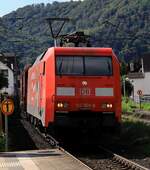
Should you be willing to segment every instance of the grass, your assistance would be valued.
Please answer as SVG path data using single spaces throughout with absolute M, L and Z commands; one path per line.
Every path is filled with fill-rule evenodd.
M 124 96 L 122 99 L 122 111 L 125 112 L 133 112 L 135 109 L 140 108 L 140 105 L 136 103 L 127 97 L 125 98 Z
M 135 103 L 134 101 L 127 97 L 125 98 L 124 96 L 122 99 L 122 111 L 125 112 L 133 112 L 137 109 L 140 109 L 146 111 L 150 111 L 150 103 L 141 103 L 141 107 L 139 103 Z
M 142 109 L 145 110 L 150 111 L 150 103 L 142 103 L 141 106 Z

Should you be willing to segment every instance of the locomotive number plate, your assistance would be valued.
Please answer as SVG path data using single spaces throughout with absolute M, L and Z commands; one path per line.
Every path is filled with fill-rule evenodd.
M 81 88 L 80 90 L 80 94 L 83 96 L 87 96 L 91 94 L 91 90 L 88 88 Z

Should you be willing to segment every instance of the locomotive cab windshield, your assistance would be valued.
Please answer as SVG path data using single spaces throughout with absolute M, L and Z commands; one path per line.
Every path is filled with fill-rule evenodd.
M 63 75 L 70 76 L 68 75 L 75 76 L 112 76 L 113 72 L 112 65 L 112 60 L 111 56 L 57 56 L 56 59 L 56 74 L 61 76 Z

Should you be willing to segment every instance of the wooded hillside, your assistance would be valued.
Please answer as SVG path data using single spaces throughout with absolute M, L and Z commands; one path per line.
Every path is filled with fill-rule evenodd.
M 51 46 L 53 46 L 53 41 L 50 34 L 50 30 L 48 25 L 45 19 L 47 17 L 70 17 L 73 21 L 66 24 L 63 30 L 63 33 L 69 33 L 74 31 L 85 30 L 86 34 L 90 35 L 91 37 L 92 46 L 103 47 L 112 47 L 120 59 L 126 60 L 126 61 L 134 57 L 138 57 L 146 53 L 150 53 L 150 0 L 86 0 L 82 1 L 77 1 L 63 2 L 61 3 L 55 2 L 51 4 L 43 5 L 45 4 L 26 6 L 15 11 L 7 15 L 0 19 L 0 52 L 15 52 L 20 60 L 21 65 L 30 62 L 34 61 L 37 56 L 46 49 Z M 57 31 L 59 23 L 54 26 Z

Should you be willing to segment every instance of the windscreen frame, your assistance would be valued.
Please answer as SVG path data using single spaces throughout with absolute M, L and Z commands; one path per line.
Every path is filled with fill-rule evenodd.
M 109 55 L 56 55 L 55 60 L 55 64 L 56 62 L 55 67 L 56 67 L 55 72 L 57 76 L 113 76 L 113 56 Z M 111 64 L 111 68 L 109 69 L 111 69 L 109 74 L 105 74 L 107 73 L 103 74 L 102 73 L 100 74 L 87 74 L 85 71 L 85 66 L 83 63 L 83 67 L 84 69 L 82 73 L 83 74 L 66 73 L 68 74 L 59 71 L 58 67 L 59 67 L 57 63 L 58 62 L 57 58 L 61 58 L 62 57 L 66 59 L 70 59 L 68 58 L 70 57 L 74 58 L 72 57 L 79 58 L 83 58 L 83 60 L 86 59 L 90 58 L 90 59 L 94 58 L 99 59 L 109 58 Z

